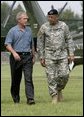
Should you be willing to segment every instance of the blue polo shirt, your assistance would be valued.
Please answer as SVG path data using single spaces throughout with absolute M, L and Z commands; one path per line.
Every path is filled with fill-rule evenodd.
M 33 40 L 31 28 L 27 26 L 25 27 L 24 31 L 21 31 L 18 25 L 15 26 L 9 30 L 9 31 L 6 37 L 5 44 L 6 45 L 11 45 L 13 49 L 17 52 L 30 52 L 33 44 Z

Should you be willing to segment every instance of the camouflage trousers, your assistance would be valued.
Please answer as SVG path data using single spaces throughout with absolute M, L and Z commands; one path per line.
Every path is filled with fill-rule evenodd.
M 57 60 L 53 60 L 47 59 L 45 60 L 46 68 L 47 79 L 48 83 L 49 91 L 50 95 L 52 96 L 56 94 L 57 94 L 58 91 L 60 91 L 65 88 L 66 85 L 69 77 L 69 72 L 68 61 L 65 57 L 65 59 Z

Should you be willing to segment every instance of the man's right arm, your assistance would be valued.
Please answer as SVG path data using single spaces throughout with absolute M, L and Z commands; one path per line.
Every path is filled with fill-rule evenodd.
M 37 37 L 37 44 L 38 52 L 40 60 L 41 65 L 44 67 L 45 67 L 45 43 L 44 34 L 44 30 L 43 26 L 42 26 L 39 31 Z
M 20 57 L 12 47 L 11 45 L 6 45 L 6 49 L 12 54 L 15 59 L 15 60 L 20 61 L 22 59 Z
M 15 60 L 20 60 L 20 57 L 13 48 L 12 45 L 14 36 L 13 35 L 13 30 L 11 28 L 6 37 L 5 44 L 6 49 L 14 56 Z
M 40 58 L 44 58 L 44 53 L 45 45 L 44 32 L 43 26 L 42 26 L 39 31 L 37 35 L 37 45 L 39 56 Z
M 75 47 L 74 46 L 74 42 L 70 33 L 69 28 L 66 24 L 65 26 L 65 35 L 67 46 L 69 57 L 68 57 L 70 62 L 74 61 L 74 53 Z

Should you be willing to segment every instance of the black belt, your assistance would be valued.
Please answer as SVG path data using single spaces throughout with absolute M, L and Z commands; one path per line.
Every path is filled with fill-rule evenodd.
M 30 55 L 30 52 L 16 52 L 20 55 Z

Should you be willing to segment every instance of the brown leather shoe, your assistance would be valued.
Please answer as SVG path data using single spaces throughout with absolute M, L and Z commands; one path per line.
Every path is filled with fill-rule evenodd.
M 33 99 L 31 99 L 27 101 L 27 104 L 31 105 L 36 103 L 35 102 Z
M 14 103 L 19 103 L 20 102 L 20 98 L 17 94 L 16 96 L 12 95 L 12 96 Z
M 62 91 L 58 91 L 58 101 L 63 101 L 63 98 Z
M 58 100 L 58 95 L 54 95 L 53 97 L 52 95 L 52 104 L 57 104 Z

